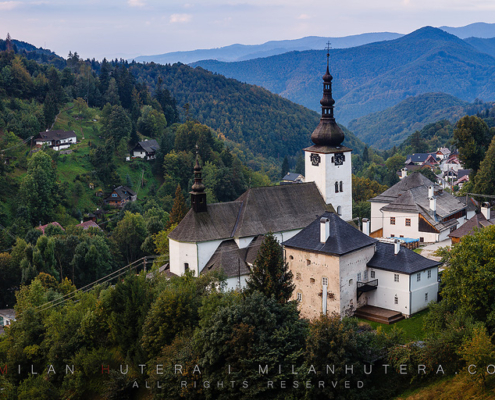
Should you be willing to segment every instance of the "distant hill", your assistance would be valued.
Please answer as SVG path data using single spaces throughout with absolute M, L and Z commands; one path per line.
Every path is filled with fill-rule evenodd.
M 421 130 L 426 125 L 441 120 L 447 120 L 453 123 L 466 114 L 473 115 L 490 105 L 468 103 L 450 95 L 442 93 L 429 93 L 410 97 L 396 105 L 379 112 L 373 113 L 350 122 L 348 126 L 361 140 L 380 149 L 386 149 L 399 145 L 412 133 L 417 130 Z
M 138 79 L 150 86 L 155 86 L 159 77 L 163 78 L 163 84 L 171 93 L 176 100 L 179 107 L 189 104 L 189 118 L 197 120 L 224 134 L 226 138 L 241 145 L 243 151 L 251 152 L 254 156 L 259 155 L 268 158 L 282 158 L 286 155 L 293 156 L 311 144 L 310 137 L 319 122 L 319 114 L 259 87 L 242 83 L 205 70 L 201 68 L 192 68 L 184 64 L 164 65 L 131 63 L 128 68 Z M 349 131 L 344 143 L 358 152 L 362 152 L 364 144 Z M 317 105 L 321 97 L 321 85 L 317 84 L 320 92 L 313 100 Z
M 487 101 L 495 100 L 495 58 L 480 52 L 472 46 L 455 36 L 436 28 L 426 27 L 398 39 L 374 43 L 354 48 L 331 50 L 331 72 L 334 77 L 334 93 L 337 119 L 344 124 L 356 118 L 391 107 L 408 97 L 430 92 L 444 92 L 470 102 L 477 98 Z M 193 64 L 223 75 L 263 87 L 297 103 L 316 110 L 319 105 L 313 100 L 320 97 L 322 72 L 325 67 L 325 51 L 313 51 L 293 52 L 271 57 L 240 62 L 226 63 L 211 60 L 198 62 Z
M 402 34 L 386 32 L 368 33 L 343 37 L 321 37 L 313 36 L 292 40 L 271 41 L 258 45 L 248 45 L 236 44 L 219 48 L 211 49 L 202 49 L 190 51 L 171 52 L 159 55 L 140 56 L 133 59 L 138 62 L 154 62 L 162 64 L 172 64 L 177 62 L 188 63 L 192 63 L 201 60 L 212 59 L 226 62 L 247 60 L 251 59 L 276 55 L 296 50 L 324 49 L 330 40 L 332 48 L 348 48 L 378 41 L 391 40 L 402 36 Z
M 443 26 L 439 28 L 462 39 L 471 37 L 484 38 L 491 38 L 495 37 L 495 23 L 488 23 L 478 22 L 462 27 L 451 27 Z
M 470 44 L 478 50 L 482 52 L 490 55 L 495 58 L 495 37 L 493 38 L 485 39 L 473 37 L 472 37 L 465 39 L 465 41 Z

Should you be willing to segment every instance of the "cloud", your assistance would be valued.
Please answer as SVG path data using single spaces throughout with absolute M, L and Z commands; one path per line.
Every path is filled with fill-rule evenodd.
M 4 2 L 0 2 L 0 10 L 11 10 L 18 6 L 20 3 L 16 1 L 6 1 Z
M 170 18 L 170 23 L 186 23 L 190 21 L 191 19 L 191 15 L 189 14 L 172 14 Z
M 297 18 L 303 20 L 310 19 L 310 16 L 306 14 L 302 14 Z
M 141 7 L 145 6 L 145 2 L 142 0 L 128 0 L 127 2 L 129 6 L 134 7 Z

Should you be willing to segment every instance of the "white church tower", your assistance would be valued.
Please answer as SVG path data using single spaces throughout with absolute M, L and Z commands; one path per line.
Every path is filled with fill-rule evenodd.
M 327 69 L 323 79 L 323 97 L 320 102 L 322 107 L 322 115 L 319 124 L 312 134 L 311 139 L 314 145 L 305 149 L 305 182 L 315 182 L 326 204 L 331 204 L 340 217 L 346 221 L 352 220 L 352 179 L 351 156 L 352 150 L 341 145 L 344 140 L 344 133 L 335 121 L 334 114 L 334 106 L 335 102 L 332 96 L 332 77 L 329 71 L 329 53 L 327 50 Z

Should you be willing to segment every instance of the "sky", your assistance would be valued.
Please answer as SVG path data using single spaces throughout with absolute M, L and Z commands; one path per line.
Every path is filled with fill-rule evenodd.
M 251 0 L 204 0 L 200 1 L 154 0 L 0 0 L 0 36 L 4 39 L 9 32 L 12 38 L 28 42 L 38 47 L 47 48 L 64 57 L 71 51 L 76 52 L 83 58 L 129 58 L 141 55 L 163 54 L 168 52 L 220 47 L 237 43 L 246 44 L 260 44 L 272 40 L 296 39 L 307 36 L 339 37 L 369 32 L 389 32 L 408 33 L 424 26 L 463 26 L 476 22 L 495 23 L 495 0 Z

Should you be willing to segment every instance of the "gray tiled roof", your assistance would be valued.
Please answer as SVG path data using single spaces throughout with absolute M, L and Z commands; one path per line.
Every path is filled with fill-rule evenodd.
M 414 188 L 419 186 L 423 186 L 427 187 L 435 184 L 419 172 L 413 172 L 399 182 L 388 189 L 384 192 L 379 195 L 367 201 L 374 202 L 378 202 L 389 203 L 393 201 L 409 189 Z
M 149 139 L 151 140 L 141 141 L 137 143 L 136 148 L 139 144 L 147 153 L 150 153 L 155 152 L 159 150 L 159 146 L 158 142 L 154 139 Z
M 39 133 L 39 137 L 36 139 L 40 139 L 44 141 L 59 140 L 75 137 L 76 137 L 76 135 L 74 131 L 73 131 L 51 130 L 53 131 L 47 131 L 41 132 Z
M 434 157 L 436 157 L 436 152 L 432 152 L 434 153 L 416 153 L 411 155 L 407 155 L 406 158 L 406 163 L 409 159 L 410 161 L 415 163 L 420 162 L 422 163 L 423 162 L 431 155 Z
M 248 190 L 234 202 L 208 204 L 207 212 L 199 213 L 190 210 L 174 231 L 169 234 L 170 238 L 177 241 L 190 242 L 199 242 L 239 237 L 255 236 L 271 232 L 277 232 L 301 229 L 307 226 L 316 217 L 332 207 L 326 205 L 317 188 L 314 182 L 295 185 L 285 185 L 266 187 L 252 188 Z
M 492 221 L 488 221 L 482 213 L 478 214 L 475 214 L 471 219 L 466 222 L 459 228 L 447 235 L 452 238 L 462 238 L 463 236 L 470 235 L 474 234 L 474 228 L 480 229 L 484 227 L 492 225 Z
M 431 260 L 424 257 L 407 248 L 401 246 L 399 253 L 395 256 L 394 251 L 394 244 L 378 242 L 377 245 L 375 254 L 367 264 L 368 267 L 390 271 L 395 271 L 400 273 L 411 274 L 434 267 L 438 266 L 442 263 Z
M 298 234 L 283 243 L 284 246 L 294 248 L 312 251 L 329 254 L 340 255 L 346 254 L 374 244 L 377 240 L 364 234 L 343 220 L 337 214 L 326 212 L 321 216 L 330 219 L 330 235 L 325 243 L 320 243 L 320 216 Z
M 245 275 L 249 274 L 250 270 L 243 256 L 245 253 L 244 249 L 239 249 L 235 241 L 233 239 L 222 242 L 201 272 L 203 274 L 212 271 L 218 271 L 223 270 L 227 277 L 232 277 Z
M 295 181 L 301 174 L 289 172 L 283 177 L 283 180 Z

